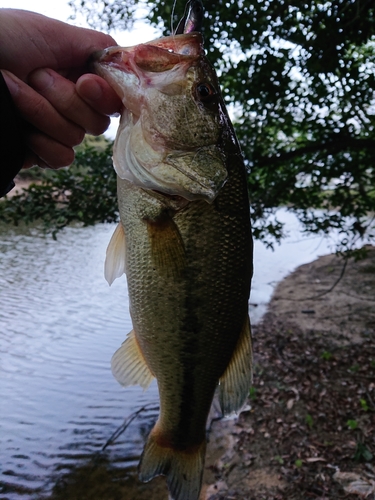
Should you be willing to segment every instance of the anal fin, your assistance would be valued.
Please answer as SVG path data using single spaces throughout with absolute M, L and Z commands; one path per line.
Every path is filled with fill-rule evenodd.
M 219 401 L 223 415 L 228 415 L 233 412 L 240 410 L 246 401 L 252 381 L 252 346 L 250 320 L 247 316 L 231 360 L 227 368 L 219 381 Z
M 128 335 L 126 339 L 121 346 L 115 353 L 112 358 L 111 363 L 112 372 L 117 381 L 124 386 L 135 385 L 139 384 L 143 389 L 147 389 L 153 378 L 153 375 L 147 365 L 136 339 L 134 331 L 133 329 Z

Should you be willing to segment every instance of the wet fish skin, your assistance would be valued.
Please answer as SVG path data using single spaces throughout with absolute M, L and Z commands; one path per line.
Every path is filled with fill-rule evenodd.
M 139 382 L 144 388 L 156 376 L 160 397 L 160 413 L 159 418 L 147 441 L 140 463 L 140 479 L 147 481 L 160 474 L 166 475 L 169 489 L 174 500 L 197 500 L 201 487 L 206 445 L 205 434 L 206 422 L 215 391 L 219 383 L 219 400 L 224 414 L 238 410 L 246 400 L 251 380 L 251 341 L 248 305 L 252 272 L 252 245 L 249 208 L 245 169 L 241 152 L 221 96 L 215 74 L 197 43 L 199 35 L 195 33 L 151 41 L 149 52 L 146 44 L 137 52 L 138 64 L 126 83 L 121 82 L 118 62 L 112 67 L 108 53 L 97 62 L 97 72 L 106 78 L 121 93 L 125 107 L 114 156 L 118 176 L 118 195 L 121 224 L 109 246 L 107 264 L 110 281 L 126 270 L 133 330 L 113 357 L 112 366 L 114 374 L 123 386 Z M 128 174 L 130 158 L 121 164 L 126 153 L 119 145 L 147 150 L 152 161 L 143 163 L 144 172 Z M 174 53 L 160 54 L 161 66 L 148 59 L 156 57 L 155 47 L 164 50 L 174 48 Z M 205 83 L 212 96 L 199 100 L 197 86 Z M 171 76 L 166 75 L 161 86 L 160 75 L 156 75 L 157 84 L 152 86 L 153 67 L 161 73 L 171 71 Z M 161 174 L 154 175 L 152 162 L 169 163 Z M 134 49 L 124 49 L 122 56 L 129 67 L 129 53 L 134 55 Z M 118 60 L 120 54 L 113 49 L 112 55 Z M 168 102 L 168 114 L 163 106 L 162 102 Z M 147 86 L 142 79 L 145 73 L 148 79 Z M 195 157 L 200 160 L 191 167 Z M 217 175 L 215 182 L 208 182 Z
M 200 199 L 213 200 L 226 180 L 225 153 L 217 146 L 222 130 L 223 112 L 220 108 L 220 101 L 215 102 L 219 87 L 216 76 L 203 53 L 202 37 L 198 32 L 159 39 L 131 48 L 113 48 L 105 50 L 95 70 L 108 80 L 123 100 L 125 105 L 114 147 L 114 166 L 119 177 L 130 181 L 140 187 L 161 191 L 166 194 L 177 195 L 189 200 Z M 203 89 L 202 82 L 213 95 L 205 98 L 206 104 L 198 100 L 198 90 Z

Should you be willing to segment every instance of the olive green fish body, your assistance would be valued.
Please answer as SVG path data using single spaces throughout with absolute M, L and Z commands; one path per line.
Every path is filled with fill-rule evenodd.
M 103 53 L 96 64 L 96 71 L 107 79 L 122 98 L 125 106 L 114 148 L 114 163 L 118 178 L 118 197 L 121 222 L 114 234 L 107 251 L 106 274 L 109 283 L 126 271 L 133 330 L 112 358 L 112 370 L 118 381 L 125 386 L 137 383 L 146 388 L 154 376 L 157 380 L 160 398 L 160 416 L 147 441 L 140 463 L 140 479 L 147 481 L 160 474 L 166 475 L 169 489 L 174 500 L 197 500 L 201 487 L 206 443 L 205 434 L 207 417 L 217 388 L 223 415 L 239 410 L 246 400 L 251 382 L 251 340 L 248 305 L 252 272 L 252 244 L 248 194 L 243 158 L 221 96 L 215 73 L 204 55 L 201 36 L 196 32 L 161 39 L 131 48 L 111 48 Z
M 212 204 L 201 201 L 191 202 L 178 211 L 170 207 L 167 199 L 161 200 L 123 180 L 119 180 L 120 210 L 126 237 L 127 273 L 131 313 L 135 334 L 148 365 L 158 382 L 161 402 L 160 426 L 168 435 L 174 446 L 187 446 L 192 443 L 200 443 L 204 437 L 206 419 L 217 384 L 229 363 L 241 332 L 247 319 L 252 253 L 250 232 L 243 229 L 249 227 L 249 205 L 242 165 L 233 154 L 233 174 L 229 172 L 228 181 Z

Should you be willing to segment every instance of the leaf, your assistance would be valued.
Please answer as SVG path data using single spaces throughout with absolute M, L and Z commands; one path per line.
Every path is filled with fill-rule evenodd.
M 291 410 L 294 404 L 294 399 L 292 398 L 288 400 L 286 405 L 288 410 Z
M 359 495 L 364 498 L 366 498 L 371 494 L 375 492 L 375 482 L 371 481 L 371 483 L 367 481 L 361 479 L 351 483 L 347 486 L 344 487 L 344 491 L 351 494 L 355 494 Z

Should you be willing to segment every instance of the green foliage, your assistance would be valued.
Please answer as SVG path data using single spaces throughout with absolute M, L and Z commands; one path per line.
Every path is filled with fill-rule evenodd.
M 278 462 L 277 463 L 280 465 L 283 465 L 284 463 L 284 461 L 282 457 L 278 455 L 274 457 L 274 460 Z
M 142 6 L 143 2 L 136 0 L 119 1 L 113 0 L 72 0 L 68 2 L 73 11 L 71 18 L 75 20 L 79 15 L 83 15 L 91 26 L 96 29 L 107 30 L 118 28 L 123 30 L 132 28 L 136 14 L 137 7 Z
M 0 204 L 0 220 L 17 225 L 21 222 L 29 224 L 42 219 L 46 231 L 52 232 L 54 238 L 58 231 L 70 223 L 78 222 L 88 226 L 97 222 L 112 222 L 118 220 L 116 188 L 116 177 L 112 164 L 112 144 L 107 141 L 104 145 L 95 147 L 87 143 L 77 151 L 75 161 L 72 167 L 49 172 L 37 182 L 31 184 L 28 189 L 11 197 L 7 197 Z
M 354 456 L 354 460 L 358 462 L 368 462 L 372 461 L 373 457 L 373 455 L 364 443 L 358 442 L 357 444 L 356 451 Z
M 307 414 L 305 418 L 306 423 L 310 429 L 312 428 L 314 423 L 313 418 L 310 414 Z
M 253 401 L 255 401 L 257 397 L 257 391 L 256 387 L 252 386 L 251 385 L 249 392 L 249 398 Z
M 367 412 L 368 410 L 369 412 L 369 407 L 367 402 L 366 399 L 361 398 L 360 400 L 360 404 L 362 409 Z
M 328 351 L 324 351 L 321 356 L 322 359 L 328 361 L 332 358 L 333 354 L 332 353 Z
M 348 427 L 352 430 L 354 430 L 358 428 L 358 422 L 355 420 L 354 420 L 351 419 L 347 421 L 347 423 Z
M 205 44 L 209 57 L 218 71 L 225 99 L 235 112 L 235 128 L 241 143 L 249 173 L 248 180 L 255 237 L 270 240 L 282 237 L 282 225 L 272 217 L 275 207 L 284 205 L 297 214 L 305 231 L 324 234 L 335 228 L 341 236 L 340 249 L 349 248 L 353 240 L 360 238 L 371 230 L 368 214 L 375 211 L 375 101 L 375 4 L 358 0 L 299 1 L 295 0 L 213 0 L 205 3 L 206 10 L 204 28 Z M 148 19 L 156 26 L 165 26 L 164 33 L 169 35 L 172 17 L 174 27 L 184 11 L 185 0 L 177 0 L 172 16 L 174 0 L 147 1 L 123 0 L 70 0 L 79 12 L 86 13 L 96 27 L 123 28 L 140 5 L 147 5 Z M 318 213 L 311 208 L 321 208 Z
M 360 366 L 357 364 L 355 364 L 348 369 L 353 373 L 355 373 L 359 371 Z

